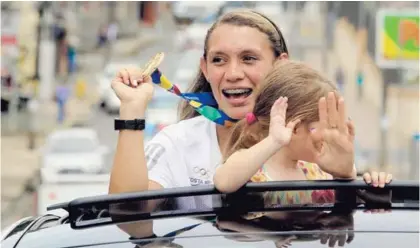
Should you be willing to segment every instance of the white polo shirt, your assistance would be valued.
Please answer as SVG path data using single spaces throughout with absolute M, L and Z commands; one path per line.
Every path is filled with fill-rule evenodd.
M 153 137 L 147 144 L 145 150 L 147 165 L 149 173 L 148 178 L 160 184 L 165 188 L 184 187 L 208 184 L 213 184 L 213 177 L 217 166 L 221 164 L 222 160 L 221 152 L 218 143 L 216 132 L 216 124 L 202 116 L 200 116 L 190 119 L 184 120 L 166 127 Z M 195 201 L 197 207 L 197 197 Z

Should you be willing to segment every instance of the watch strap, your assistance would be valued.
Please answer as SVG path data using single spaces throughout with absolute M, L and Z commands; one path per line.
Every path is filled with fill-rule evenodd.
M 144 119 L 140 119 L 126 120 L 115 119 L 114 122 L 114 129 L 117 130 L 144 130 L 145 128 L 145 121 Z

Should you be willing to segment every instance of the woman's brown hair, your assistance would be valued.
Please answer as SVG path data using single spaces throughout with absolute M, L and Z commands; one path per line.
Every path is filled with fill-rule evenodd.
M 300 119 L 302 124 L 308 124 L 319 120 L 318 111 L 318 102 L 321 97 L 326 97 L 328 93 L 332 91 L 337 93 L 334 85 L 325 77 L 315 70 L 304 64 L 299 62 L 281 60 L 276 62 L 273 68 L 268 74 L 261 85 L 261 87 L 258 91 L 253 113 L 257 120 L 252 124 L 248 124 L 246 120 L 241 120 L 232 127 L 228 143 L 224 152 L 225 158 L 227 158 L 236 151 L 249 148 L 268 136 L 271 108 L 276 100 L 282 96 L 288 98 L 288 108 L 286 114 L 286 123 L 292 120 Z
M 288 54 L 288 50 L 283 35 L 277 26 L 267 17 L 257 12 L 250 10 L 235 10 L 237 11 L 230 12 L 224 15 L 217 20 L 208 31 L 205 38 L 203 58 L 207 60 L 208 42 L 210 37 L 214 29 L 223 24 L 228 24 L 238 26 L 246 26 L 258 29 L 262 33 L 266 34 L 272 45 L 273 52 L 275 57 L 279 57 L 283 52 Z M 211 87 L 200 68 L 199 71 L 193 82 L 187 91 L 192 93 L 207 92 L 211 92 Z M 184 120 L 192 118 L 199 115 L 186 101 L 181 101 L 179 106 L 180 120 Z

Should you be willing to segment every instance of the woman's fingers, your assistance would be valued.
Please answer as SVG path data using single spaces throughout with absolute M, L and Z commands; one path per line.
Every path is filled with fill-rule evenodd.
M 142 70 L 134 66 L 129 66 L 127 67 L 122 69 L 117 73 L 117 77 L 121 78 L 122 82 L 127 85 L 129 86 L 136 87 L 141 83 L 144 81 L 142 73 Z
M 130 84 L 129 79 L 129 75 L 128 70 L 124 68 L 124 69 L 119 70 L 117 74 L 117 78 L 121 78 L 122 82 L 127 85 L 129 85 Z

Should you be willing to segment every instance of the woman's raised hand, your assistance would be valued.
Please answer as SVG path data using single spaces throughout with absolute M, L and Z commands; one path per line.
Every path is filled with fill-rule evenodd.
M 148 103 L 151 99 L 153 95 L 154 88 L 152 84 L 151 76 L 144 76 L 143 71 L 139 68 L 132 66 L 131 67 L 123 68 L 119 70 L 116 76 L 112 81 L 111 86 L 117 96 L 121 102 L 120 113 L 120 117 L 126 119 L 142 118 L 146 109 Z

